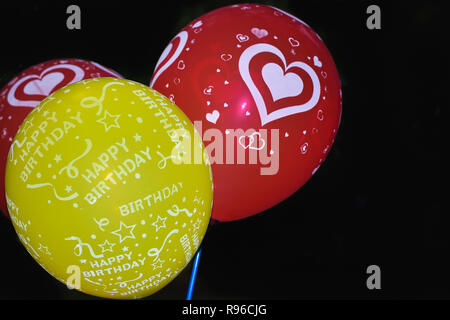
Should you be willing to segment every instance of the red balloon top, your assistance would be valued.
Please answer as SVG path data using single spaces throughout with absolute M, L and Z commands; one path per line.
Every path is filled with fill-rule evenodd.
M 222 8 L 205 14 L 192 22 L 173 38 L 162 54 L 156 66 L 150 85 L 173 100 L 196 124 L 209 153 L 212 166 L 215 192 L 212 218 L 221 221 L 237 220 L 256 214 L 277 204 L 299 189 L 314 173 L 323 162 L 333 142 L 339 125 L 341 113 L 341 90 L 339 77 L 333 59 L 320 37 L 307 25 L 296 17 L 273 7 L 253 4 L 242 4 Z
M 76 59 L 58 59 L 44 62 L 26 69 L 8 83 L 0 92 L 0 174 L 0 208 L 8 217 L 5 194 L 5 170 L 8 153 L 14 137 L 23 121 L 33 108 L 49 95 L 55 91 L 65 86 L 85 79 L 103 77 L 111 77 L 122 78 L 122 76 L 111 69 L 106 68 L 95 62 Z

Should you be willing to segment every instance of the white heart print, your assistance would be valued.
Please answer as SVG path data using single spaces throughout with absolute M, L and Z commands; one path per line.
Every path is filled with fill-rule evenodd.
M 206 95 L 211 95 L 212 91 L 212 90 L 214 87 L 210 85 L 211 86 L 209 86 L 203 90 L 203 93 Z
M 267 63 L 262 69 L 262 75 L 263 79 L 267 85 L 272 95 L 274 101 L 289 97 L 293 97 L 298 95 L 302 93 L 303 87 L 303 82 L 297 74 L 293 73 L 288 73 L 284 74 L 284 72 L 278 64 L 274 63 Z
M 69 84 L 83 80 L 85 73 L 80 67 L 70 64 L 62 64 L 58 65 L 52 66 L 42 71 L 40 75 L 29 75 L 22 78 L 14 84 L 8 92 L 7 101 L 12 106 L 16 106 L 35 107 L 42 101 L 38 100 L 21 100 L 16 97 L 16 92 L 19 87 L 31 79 L 35 79 L 25 85 L 24 90 L 24 94 L 47 95 L 64 79 L 64 75 L 60 72 L 53 70 L 62 69 L 70 69 L 75 75 Z
M 212 123 L 216 124 L 217 121 L 220 115 L 219 111 L 215 110 L 214 109 L 212 113 L 207 113 L 206 116 L 206 120 Z
M 247 35 L 237 34 L 236 37 L 239 42 L 245 42 L 249 40 L 249 37 Z
M 251 31 L 254 35 L 260 39 L 268 35 L 268 34 L 267 30 L 263 29 L 260 29 L 255 27 L 251 29 Z
M 27 83 L 24 88 L 24 93 L 31 95 L 43 95 L 48 96 L 55 87 L 64 79 L 64 75 L 59 72 L 55 72 L 46 75 L 41 79 L 33 80 Z
M 198 21 L 193 25 L 192 26 L 191 28 L 197 28 L 203 25 L 202 21 L 200 21 L 202 20 Z
M 221 56 L 220 56 L 223 61 L 227 61 L 231 60 L 232 56 L 231 54 L 221 54 Z
M 320 68 L 322 67 L 322 63 L 317 56 L 314 56 L 313 59 L 314 65 Z
M 248 136 L 249 140 L 249 144 L 245 144 L 245 140 L 246 136 L 244 135 L 239 137 L 238 142 L 244 149 L 260 150 L 264 148 L 266 143 L 265 144 L 265 139 L 261 138 L 261 134 L 258 132 L 254 132 Z M 254 141 L 257 141 L 256 146 L 254 146 Z M 255 139 L 255 136 L 257 136 L 258 140 Z
M 295 39 L 291 37 L 287 40 L 290 42 L 290 43 L 292 47 L 298 47 L 300 45 L 299 41 L 298 41 Z
M 262 125 L 264 125 L 272 121 L 295 114 L 307 111 L 315 107 L 320 97 L 321 86 L 319 78 L 313 69 L 306 63 L 299 61 L 295 61 L 287 65 L 286 60 L 282 52 L 271 44 L 260 43 L 248 47 L 241 55 L 239 61 L 239 69 L 241 76 L 253 97 L 259 113 Z M 251 60 L 258 54 L 263 52 L 272 53 L 279 57 L 283 63 L 284 70 L 281 75 L 283 82 L 287 81 L 290 87 L 284 88 L 276 85 L 274 79 L 268 79 L 269 75 L 276 75 L 280 76 L 279 70 L 269 64 L 266 68 L 264 80 L 268 86 L 272 94 L 274 99 L 284 97 L 292 97 L 297 95 L 302 92 L 303 87 L 303 83 L 296 86 L 290 84 L 295 78 L 291 76 L 285 79 L 287 70 L 294 67 L 302 69 L 308 74 L 311 79 L 313 88 L 311 98 L 303 104 L 284 107 L 268 113 L 266 103 L 260 92 L 254 83 L 250 74 L 249 65 Z
M 177 65 L 177 68 L 180 70 L 184 70 L 185 68 L 185 64 L 183 60 L 180 60 Z

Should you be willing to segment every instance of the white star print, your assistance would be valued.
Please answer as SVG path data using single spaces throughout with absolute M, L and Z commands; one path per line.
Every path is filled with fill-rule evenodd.
M 158 221 L 153 222 L 152 225 L 156 227 L 156 231 L 157 233 L 160 228 L 164 228 L 166 227 L 165 222 L 167 218 L 168 217 L 162 218 L 158 215 L 157 220 Z
M 105 127 L 105 132 L 107 132 L 113 127 L 120 128 L 120 126 L 117 122 L 120 116 L 121 115 L 112 115 L 107 111 L 105 111 L 104 114 L 103 118 L 97 120 L 96 122 L 103 124 Z
M 135 237 L 133 233 L 134 227 L 135 229 L 136 224 L 129 226 L 128 226 L 121 221 L 120 222 L 120 227 L 119 229 L 112 232 L 111 233 L 116 235 L 119 236 L 119 242 L 121 243 L 128 238 L 133 239 L 135 239 Z M 125 232 L 128 232 L 128 234 L 124 235 Z M 124 230 L 121 229 L 124 228 Z

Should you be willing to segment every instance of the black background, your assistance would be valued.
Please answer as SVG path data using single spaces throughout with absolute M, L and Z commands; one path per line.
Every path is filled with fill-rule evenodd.
M 193 299 L 450 299 L 450 239 L 448 211 L 443 206 L 449 187 L 444 181 L 444 150 L 448 148 L 444 124 L 448 118 L 448 52 L 443 48 L 448 36 L 443 7 L 439 2 L 398 2 L 394 5 L 379 1 L 275 1 L 259 1 L 277 7 L 303 19 L 320 35 L 334 57 L 343 85 L 343 117 L 335 143 L 326 161 L 310 181 L 290 198 L 270 210 L 240 221 L 214 224 L 209 230 L 203 243 L 203 251 Z M 129 79 L 148 84 L 157 60 L 170 39 L 190 21 L 209 11 L 239 1 L 161 1 L 81 2 L 77 1 L 27 2 L 17 0 L 0 2 L 0 88 L 21 71 L 43 61 L 60 58 L 78 58 L 96 61 L 115 70 Z M 42 270 L 19 242 L 10 221 L 0 215 L 0 299 L 98 299 L 69 289 Z M 147 299 L 185 299 L 191 268 L 190 264 L 171 284 Z M 79 4 L 82 13 L 81 30 L 66 29 L 66 7 L 71 4 Z M 382 12 L 382 30 L 368 30 L 366 9 L 369 4 L 379 4 Z M 373 263 L 381 267 L 381 290 L 368 290 L 366 268 Z

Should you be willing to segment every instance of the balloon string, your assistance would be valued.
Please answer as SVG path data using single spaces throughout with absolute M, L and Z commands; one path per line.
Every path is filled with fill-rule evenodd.
M 196 279 L 199 263 L 199 262 L 202 249 L 201 247 L 196 254 L 194 262 L 190 280 L 186 300 L 192 300 L 192 297 Z
M 196 254 L 194 261 L 193 267 L 189 284 L 186 300 L 192 300 L 192 297 L 194 288 L 200 259 L 202 248 L 200 247 Z M 217 224 L 218 220 L 211 219 L 210 222 L 210 226 Z M 211 229 L 209 228 L 208 227 L 207 232 Z

